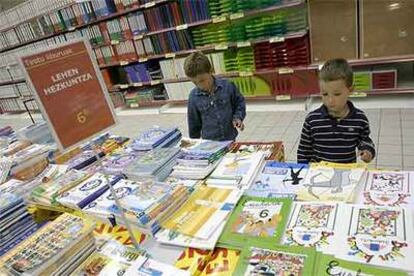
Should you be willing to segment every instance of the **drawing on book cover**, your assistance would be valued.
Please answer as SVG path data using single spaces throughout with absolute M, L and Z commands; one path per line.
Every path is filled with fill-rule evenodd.
M 248 260 L 248 265 L 244 275 L 273 275 L 278 276 L 303 275 L 303 272 L 305 265 L 306 256 L 304 255 L 288 253 L 288 252 L 268 250 L 269 249 L 252 248 L 250 256 Z
M 238 156 L 236 155 L 232 162 L 229 163 L 225 165 L 225 170 L 223 171 L 223 175 L 231 175 L 233 176 L 246 175 L 249 171 L 251 165 L 251 161 L 247 158 L 241 157 L 243 156 Z
M 278 202 L 268 202 L 250 201 L 245 202 L 242 210 L 237 219 L 232 226 L 232 231 L 239 234 L 246 234 L 251 236 L 268 237 L 272 237 L 275 233 L 278 223 L 282 220 L 282 216 L 280 213 L 282 207 L 282 203 Z
M 370 190 L 374 191 L 395 192 L 405 192 L 406 181 L 407 177 L 405 173 L 393 172 L 389 173 L 383 172 L 385 173 L 374 173 L 372 176 L 372 180 L 370 184 Z
M 296 226 L 303 226 L 309 228 L 324 227 L 328 226 L 329 217 L 331 214 L 331 212 L 334 207 L 330 205 L 301 205 L 299 213 L 297 219 L 295 223 Z
M 308 173 L 314 174 L 309 177 L 309 183 L 303 185 L 308 188 L 308 193 L 316 199 L 320 199 L 320 195 L 316 194 L 313 190 L 315 188 L 325 188 L 329 189 L 331 194 L 341 193 L 345 187 L 352 185 L 356 185 L 360 177 L 356 177 L 352 174 L 352 170 L 336 169 L 329 167 L 322 167 L 317 170 L 312 170 Z
M 403 259 L 407 257 L 404 254 L 403 249 L 409 245 L 406 242 L 406 225 L 404 209 L 388 209 L 385 207 L 359 208 L 352 207 L 352 214 L 348 232 L 347 241 L 348 245 L 347 250 L 347 255 L 361 259 L 368 263 L 372 261 L 393 263 L 398 259 Z
M 293 185 L 297 185 L 301 182 L 300 181 L 304 179 L 304 177 L 300 177 L 300 174 L 302 170 L 303 170 L 305 166 L 303 166 L 295 171 L 293 167 L 289 167 L 290 171 L 290 178 L 287 178 L 283 180 L 284 185 L 287 181 L 287 183 Z
M 409 173 L 405 172 L 375 172 L 370 174 L 365 187 L 363 195 L 365 204 L 385 206 L 398 206 L 404 204 L 409 204 L 408 200 L 406 200 L 410 197 L 409 180 Z
M 294 245 L 316 247 L 319 249 L 322 247 L 328 247 L 330 243 L 329 239 L 334 235 L 333 231 L 336 219 L 336 205 L 326 204 L 295 204 L 289 224 L 287 229 L 284 243 L 290 245 Z
M 95 180 L 88 181 L 82 185 L 79 189 L 81 191 L 87 191 L 92 190 L 98 187 L 102 184 L 103 181 L 100 179 L 93 179 Z
M 358 221 L 356 234 L 368 234 L 374 236 L 396 236 L 396 220 L 400 212 L 393 210 L 386 210 L 364 209 L 360 209 Z

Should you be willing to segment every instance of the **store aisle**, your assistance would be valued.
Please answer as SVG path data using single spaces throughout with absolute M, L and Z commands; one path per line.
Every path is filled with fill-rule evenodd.
M 372 165 L 377 167 L 395 169 L 405 169 L 414 170 L 414 109 L 388 109 L 371 109 L 365 110 L 371 125 L 372 137 L 376 145 L 376 149 L 378 154 Z M 287 161 L 295 161 L 297 148 L 302 125 L 306 112 L 304 111 L 286 111 L 282 112 L 249 112 L 245 122 L 246 128 L 239 137 L 239 140 L 246 141 L 262 141 L 281 140 L 284 142 Z M 154 125 L 165 126 L 178 126 L 185 136 L 187 135 L 186 114 L 182 113 L 176 114 L 143 114 L 137 115 L 133 113 L 124 112 L 120 112 L 119 119 L 119 125 L 113 129 L 113 133 L 132 137 L 136 136 L 139 132 Z M 0 115 L 0 126 L 11 125 L 16 129 L 30 124 L 30 118 L 25 114 L 17 115 Z M 39 114 L 35 114 L 35 120 L 39 121 L 41 117 Z

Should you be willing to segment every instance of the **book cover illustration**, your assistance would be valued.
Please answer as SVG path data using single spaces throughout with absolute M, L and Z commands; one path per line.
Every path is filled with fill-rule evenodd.
M 283 243 L 290 246 L 294 245 L 296 246 L 313 247 L 320 251 L 327 253 L 334 249 L 334 244 L 336 237 L 336 231 L 335 226 L 337 222 L 337 215 L 339 207 L 339 204 L 335 203 L 301 202 L 295 202 L 293 205 L 291 214 L 288 225 L 285 232 Z
M 297 191 L 302 185 L 308 170 L 309 166 L 306 164 L 286 163 L 282 163 L 274 161 L 266 161 L 266 162 L 261 172 L 246 193 L 245 195 L 263 197 L 278 197 L 281 195 L 295 195 Z
M 359 201 L 360 203 L 369 205 L 390 206 L 400 206 L 413 204 L 413 198 L 411 193 L 410 184 L 411 179 L 413 179 L 414 173 L 412 172 L 383 171 L 382 171 L 369 171 L 362 195 L 362 197 Z
M 413 243 L 414 239 L 413 224 L 413 215 L 411 209 L 398 207 L 378 206 L 354 205 L 348 205 L 341 215 L 342 227 L 343 231 L 339 235 L 337 250 L 335 256 L 346 260 L 360 262 L 368 264 L 383 266 L 396 269 L 401 269 L 409 271 L 414 271 L 414 250 Z
M 296 275 L 301 276 L 312 275 L 315 257 L 315 251 L 308 248 L 286 247 L 285 246 L 267 245 L 268 246 L 254 247 L 244 247 L 242 251 L 236 271 L 236 275 Z
M 334 257 L 334 256 L 322 254 L 318 254 L 317 260 L 315 266 L 315 275 L 324 276 L 340 275 L 355 276 L 386 276 L 390 275 L 397 276 L 408 276 L 408 273 L 400 271 L 394 270 L 390 270 L 369 265 L 353 262 L 347 261 L 340 259 Z
M 329 201 L 352 202 L 355 190 L 361 179 L 365 171 L 363 168 L 354 168 L 350 169 L 346 168 L 337 168 L 325 166 L 316 166 L 310 168 L 301 188 L 297 192 L 297 199 L 301 201 Z

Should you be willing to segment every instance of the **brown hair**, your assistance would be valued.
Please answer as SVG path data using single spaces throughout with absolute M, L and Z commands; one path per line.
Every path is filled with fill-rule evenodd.
M 326 61 L 319 73 L 319 79 L 322 81 L 326 82 L 338 80 L 343 80 L 348 88 L 352 87 L 353 83 L 353 72 L 346 59 L 340 58 L 336 58 L 338 59 L 333 59 Z
M 195 52 L 191 54 L 185 59 L 184 66 L 184 70 L 186 75 L 191 78 L 195 77 L 200 74 L 209 73 L 212 71 L 212 67 L 210 62 L 207 56 L 206 56 L 200 52 Z

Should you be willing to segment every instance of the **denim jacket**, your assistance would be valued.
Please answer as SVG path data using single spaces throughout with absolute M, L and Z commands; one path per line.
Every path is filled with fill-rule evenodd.
M 246 115 L 245 99 L 234 84 L 226 80 L 222 79 L 214 78 L 215 90 L 212 95 L 196 87 L 190 92 L 188 103 L 188 120 L 189 134 L 190 138 L 200 138 L 219 141 L 230 140 L 235 140 L 238 134 L 237 129 L 233 127 L 233 120 L 236 119 L 243 121 Z

